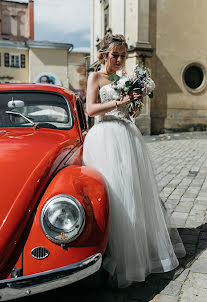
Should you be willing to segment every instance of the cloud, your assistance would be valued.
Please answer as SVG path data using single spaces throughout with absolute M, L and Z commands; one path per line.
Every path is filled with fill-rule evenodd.
M 90 28 L 91 4 L 91 0 L 34 0 L 35 7 L 34 11 L 35 17 L 35 40 L 50 40 L 58 42 L 65 42 L 72 43 L 69 38 L 71 37 L 78 42 L 75 36 L 78 35 L 79 39 L 82 44 L 76 46 L 88 46 L 90 43 Z
M 57 28 L 52 28 L 51 30 L 51 26 L 48 24 L 40 25 L 42 24 L 36 24 L 35 36 L 35 40 L 39 41 L 43 41 L 45 40 L 53 42 L 66 43 L 71 43 L 76 47 L 89 47 L 90 45 L 90 37 L 88 33 L 88 30 L 84 30 L 72 32 L 64 32 L 61 30 Z

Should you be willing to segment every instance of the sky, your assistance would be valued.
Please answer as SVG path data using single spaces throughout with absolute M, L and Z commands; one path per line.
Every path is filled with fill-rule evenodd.
M 90 47 L 90 36 L 91 14 L 91 0 L 34 0 L 34 12 L 35 34 L 35 40 L 40 41 L 46 41 L 66 43 L 72 43 L 74 46 L 74 48 L 85 47 Z M 17 0 L 20 2 L 29 2 L 26 0 Z
M 74 48 L 83 47 L 90 47 L 90 36 L 91 14 L 91 0 L 34 0 L 34 9 L 35 31 L 35 40 L 39 41 L 46 40 L 54 42 L 71 43 L 74 45 Z

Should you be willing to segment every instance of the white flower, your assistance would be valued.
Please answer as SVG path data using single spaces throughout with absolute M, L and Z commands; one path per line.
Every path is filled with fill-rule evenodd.
M 147 77 L 146 80 L 146 86 L 150 91 L 151 93 L 155 88 L 155 84 L 153 80 L 151 78 Z
M 129 80 L 128 77 L 121 77 L 118 82 L 118 85 L 122 86 L 120 87 L 123 88 L 124 87 L 126 82 Z
M 122 89 L 124 86 L 120 84 L 119 85 L 119 81 L 116 87 L 118 90 Z

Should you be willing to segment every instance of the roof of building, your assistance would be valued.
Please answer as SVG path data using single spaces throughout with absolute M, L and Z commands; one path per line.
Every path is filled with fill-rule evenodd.
M 26 3 L 27 4 L 29 2 L 34 2 L 34 0 L 4 0 L 2 1 L 9 2 L 21 3 L 25 4 Z
M 46 41 L 41 41 L 29 40 L 24 42 L 14 41 L 4 40 L 0 40 L 0 47 L 3 48 L 14 48 L 19 49 L 38 48 L 42 48 L 61 49 L 67 49 L 65 50 L 71 51 L 73 48 L 73 44 L 67 43 L 61 43 Z
M 74 49 L 73 47 L 72 53 L 82 53 L 89 54 L 90 52 L 90 48 L 88 47 L 75 47 Z
M 14 41 L 4 40 L 0 40 L 0 48 L 11 48 L 22 49 L 26 49 L 28 48 L 25 43 L 25 42 Z
M 73 46 L 73 44 L 69 43 L 49 42 L 51 41 L 41 41 L 29 40 L 25 42 L 30 48 L 50 48 L 61 49 L 65 49 L 72 50 Z

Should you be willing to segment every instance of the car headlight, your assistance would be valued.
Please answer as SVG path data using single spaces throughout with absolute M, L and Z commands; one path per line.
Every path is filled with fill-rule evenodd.
M 82 231 L 85 224 L 85 213 L 83 208 L 79 201 L 72 196 L 66 195 L 56 195 L 47 201 L 42 210 L 41 215 L 41 226 L 46 236 L 51 240 L 57 243 L 61 244 L 70 242 L 74 240 L 79 236 Z

